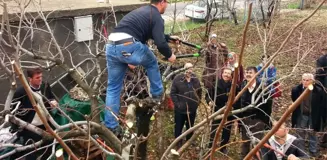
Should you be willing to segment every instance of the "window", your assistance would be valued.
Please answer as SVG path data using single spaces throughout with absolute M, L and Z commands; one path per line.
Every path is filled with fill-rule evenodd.
M 193 3 L 195 6 L 204 7 L 206 6 L 207 1 L 205 0 L 199 0 L 201 1 L 196 1 Z

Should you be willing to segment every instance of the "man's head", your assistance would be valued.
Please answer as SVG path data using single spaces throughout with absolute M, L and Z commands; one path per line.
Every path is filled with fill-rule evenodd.
M 285 139 L 287 134 L 288 134 L 289 131 L 288 126 L 286 122 L 284 122 L 275 133 L 275 135 L 274 133 L 275 138 L 280 139 Z M 281 118 L 277 118 L 273 121 L 272 125 L 273 123 L 273 126 L 275 126 L 279 120 Z
M 159 11 L 162 15 L 164 13 L 168 5 L 168 0 L 150 0 L 150 3 L 158 8 Z
M 249 81 L 253 78 L 251 77 L 255 77 L 254 76 L 257 72 L 257 68 L 252 66 L 251 67 L 247 67 L 245 73 L 245 78 L 248 82 Z
M 262 61 L 266 62 L 270 57 L 270 55 L 263 55 L 261 58 Z
M 304 73 L 302 76 L 302 83 L 303 87 L 307 88 L 309 85 L 313 83 L 314 79 L 314 78 L 313 74 L 309 73 Z
M 217 44 L 217 35 L 215 34 L 211 34 L 209 38 L 210 40 L 210 44 Z
M 187 78 L 191 78 L 191 77 L 193 73 L 193 64 L 189 63 L 186 63 L 184 66 L 184 68 L 187 68 L 189 69 L 186 69 L 185 74 L 185 75 Z
M 230 52 L 229 54 L 228 52 L 227 58 L 228 62 L 232 63 L 236 62 L 237 58 L 237 56 L 235 52 Z
M 222 73 L 222 79 L 225 81 L 231 81 L 232 79 L 232 72 L 231 68 L 223 68 Z
M 42 69 L 40 68 L 30 68 L 32 69 L 27 69 L 27 75 L 30 85 L 35 86 L 33 87 L 37 87 L 41 85 L 42 81 Z

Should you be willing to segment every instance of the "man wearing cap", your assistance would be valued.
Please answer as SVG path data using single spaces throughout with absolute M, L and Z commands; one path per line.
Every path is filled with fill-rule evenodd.
M 118 121 L 115 117 L 119 114 L 120 104 L 120 95 L 123 84 L 123 80 L 128 64 L 135 66 L 140 65 L 144 67 L 150 82 L 150 91 L 153 99 L 159 102 L 163 94 L 163 86 L 156 57 L 146 44 L 149 39 L 153 39 L 160 53 L 171 62 L 175 61 L 176 57 L 172 52 L 167 42 L 171 38 L 179 39 L 176 37 L 172 37 L 164 34 L 164 21 L 161 16 L 165 11 L 168 4 L 167 0 L 150 0 L 150 5 L 144 6 L 132 11 L 123 17 L 123 18 L 118 24 L 109 36 L 109 42 L 106 46 L 106 53 L 108 73 L 108 83 L 106 95 L 106 107 L 104 124 L 118 136 L 121 132 Z
M 221 70 L 225 63 L 227 58 L 228 50 L 225 44 L 223 43 L 218 43 L 217 40 L 217 35 L 215 34 L 211 34 L 210 37 L 209 41 L 207 45 L 207 50 L 205 53 L 205 68 L 203 72 L 202 80 L 204 84 L 204 86 L 209 92 L 215 85 L 216 77 L 222 78 L 221 77 Z M 209 93 L 210 95 L 214 95 L 214 93 Z M 211 97 L 212 99 L 215 97 Z
M 172 84 L 171 89 L 171 93 L 170 93 L 172 100 L 174 104 L 175 113 L 174 117 L 175 125 L 175 138 L 179 137 L 181 134 L 184 127 L 184 123 L 186 125 L 186 129 L 188 129 L 194 125 L 194 123 L 198 106 L 201 99 L 202 92 L 201 85 L 199 80 L 193 72 L 193 65 L 190 63 L 186 63 L 183 68 L 188 68 L 185 72 L 184 74 L 181 74 L 175 77 Z M 187 140 L 191 138 L 193 133 L 187 135 Z M 178 144 L 178 147 L 181 147 L 182 143 L 181 140 Z

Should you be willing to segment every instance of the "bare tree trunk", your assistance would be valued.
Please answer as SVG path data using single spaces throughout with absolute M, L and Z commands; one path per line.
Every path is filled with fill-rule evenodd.
M 177 0 L 175 0 L 174 9 L 174 11 L 173 20 L 174 18 L 172 27 L 171 32 L 173 35 L 175 27 L 177 16 Z
M 163 154 L 165 150 L 164 132 L 159 132 L 158 139 L 158 146 L 157 146 L 159 154 L 157 155 L 163 155 Z M 157 115 L 156 113 L 157 121 L 157 129 L 162 130 L 164 127 L 164 111 L 162 110 L 158 110 Z

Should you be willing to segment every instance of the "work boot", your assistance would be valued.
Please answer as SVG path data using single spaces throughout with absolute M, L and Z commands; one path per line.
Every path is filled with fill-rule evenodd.
M 163 95 L 158 95 L 160 96 L 152 96 L 153 101 L 158 104 L 160 104 L 162 101 Z
M 113 132 L 118 139 L 122 140 L 122 134 L 123 136 L 122 132 L 122 128 L 119 126 L 116 127 L 112 129 L 113 128 L 108 128 L 109 130 Z

